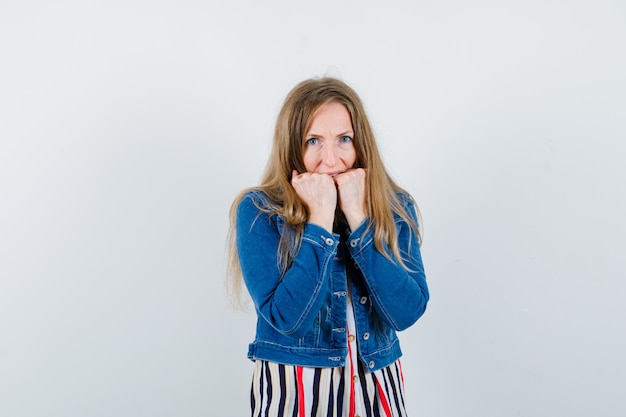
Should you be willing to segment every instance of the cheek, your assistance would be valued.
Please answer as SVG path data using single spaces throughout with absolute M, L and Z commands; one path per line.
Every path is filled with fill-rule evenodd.
M 308 173 L 309 172 L 314 172 L 315 169 L 317 165 L 316 158 L 314 154 L 314 153 L 309 150 L 306 150 L 303 156 L 303 162 Z
M 346 153 L 344 160 L 345 164 L 346 164 L 348 169 L 353 168 L 356 162 L 357 157 L 355 149 L 353 145 Z

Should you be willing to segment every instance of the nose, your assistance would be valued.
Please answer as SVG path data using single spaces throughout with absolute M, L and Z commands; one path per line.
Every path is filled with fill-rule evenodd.
M 335 149 L 335 144 L 333 143 L 329 143 L 324 146 L 323 155 L 323 160 L 324 164 L 328 166 L 332 166 L 336 164 L 337 158 L 337 149 Z

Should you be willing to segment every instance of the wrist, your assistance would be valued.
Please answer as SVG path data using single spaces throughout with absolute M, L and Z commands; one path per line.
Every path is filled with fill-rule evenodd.
M 315 224 L 323 228 L 332 233 L 334 220 L 334 213 L 330 216 L 325 214 L 311 213 L 308 218 L 308 222 Z
M 343 212 L 349 225 L 351 230 L 353 231 L 357 229 L 363 222 L 366 218 L 367 216 L 365 212 L 361 211 L 357 212 L 347 213 Z

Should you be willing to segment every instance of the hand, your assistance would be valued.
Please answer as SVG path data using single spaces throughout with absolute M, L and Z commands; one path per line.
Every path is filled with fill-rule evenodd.
M 335 209 L 337 205 L 337 189 L 332 177 L 326 174 L 308 173 L 299 174 L 295 169 L 292 174 L 291 184 L 298 195 L 307 207 L 309 211 L 309 222 L 314 223 L 332 232 L 335 213 Z
M 365 198 L 366 192 L 365 188 L 366 170 L 361 167 L 356 169 L 351 169 L 334 177 L 334 180 L 337 185 L 340 207 L 348 222 L 351 230 L 355 230 L 364 220 L 367 216 L 367 211 L 365 203 Z

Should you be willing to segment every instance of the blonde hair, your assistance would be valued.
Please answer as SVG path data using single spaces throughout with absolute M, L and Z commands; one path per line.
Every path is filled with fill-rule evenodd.
M 305 138 L 315 112 L 324 104 L 335 102 L 345 106 L 351 117 L 354 133 L 353 141 L 357 156 L 354 168 L 363 168 L 367 169 L 366 182 L 366 207 L 374 233 L 374 242 L 376 249 L 389 259 L 394 259 L 407 268 L 399 250 L 393 214 L 400 216 L 417 234 L 419 243 L 421 238 L 418 226 L 399 199 L 398 193 L 409 195 L 392 180 L 385 168 L 377 147 L 374 135 L 360 99 L 354 90 L 342 81 L 334 78 L 326 77 L 309 79 L 298 84 L 288 93 L 277 119 L 271 153 L 260 184 L 242 191 L 233 202 L 230 211 L 230 228 L 227 240 L 228 260 L 227 280 L 233 300 L 238 304 L 242 285 L 242 274 L 236 244 L 236 212 L 239 204 L 247 192 L 254 190 L 262 191 L 268 198 L 267 206 L 258 208 L 262 211 L 285 218 L 285 227 L 280 239 L 277 261 L 283 274 L 288 268 L 299 247 L 301 237 L 308 218 L 307 209 L 290 183 L 293 171 L 306 172 L 303 160 Z M 383 249 L 386 243 L 391 253 Z

